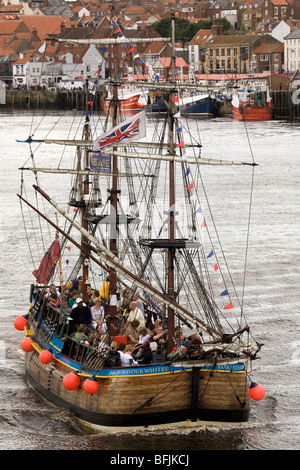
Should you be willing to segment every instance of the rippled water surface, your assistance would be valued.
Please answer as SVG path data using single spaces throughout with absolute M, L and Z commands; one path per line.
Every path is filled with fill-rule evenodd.
M 24 234 L 19 201 L 16 195 L 20 190 L 20 175 L 18 169 L 28 158 L 26 147 L 16 143 L 16 139 L 28 137 L 30 130 L 30 116 L 27 112 L 2 113 L 0 115 L 0 135 L 2 144 L 0 182 L 1 214 L 1 255 L 0 273 L 1 285 L 0 308 L 1 315 L 0 368 L 1 409 L 0 416 L 0 449 L 61 450 L 174 450 L 268 450 L 281 449 L 294 450 L 300 448 L 300 386 L 299 290 L 300 278 L 300 196 L 300 125 L 286 122 L 263 122 L 244 124 L 225 119 L 198 122 L 205 157 L 252 161 L 252 156 L 259 165 L 255 171 L 250 241 L 246 282 L 245 309 L 256 339 L 264 344 L 258 360 L 254 362 L 253 378 L 264 385 L 266 392 L 265 400 L 252 404 L 251 418 L 248 423 L 217 426 L 207 426 L 194 430 L 156 432 L 145 429 L 142 434 L 87 435 L 68 411 L 57 409 L 42 401 L 26 384 L 22 349 L 19 345 L 23 335 L 14 329 L 13 322 L 16 316 L 27 313 L 31 267 L 27 244 Z M 239 228 L 239 201 L 248 200 L 249 188 L 242 175 L 239 180 L 231 177 L 230 169 L 206 170 L 202 173 L 208 184 L 208 191 L 219 210 L 220 222 L 230 261 L 238 265 L 240 248 Z M 223 198 L 224 191 L 233 196 L 232 205 Z M 221 172 L 215 181 L 216 170 Z

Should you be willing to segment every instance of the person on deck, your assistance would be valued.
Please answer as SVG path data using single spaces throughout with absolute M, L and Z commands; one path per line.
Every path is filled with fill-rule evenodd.
M 108 305 L 110 298 L 109 290 L 110 286 L 110 280 L 109 276 L 107 276 L 105 281 L 102 285 L 99 290 L 99 297 L 101 298 L 102 306 L 105 307 Z
M 127 327 L 129 322 L 131 322 L 135 319 L 139 320 L 139 324 L 145 326 L 145 321 L 144 316 L 141 310 L 137 307 L 136 302 L 132 301 L 130 304 L 130 313 L 127 319 L 125 327 Z
M 137 363 L 133 358 L 132 356 L 133 348 L 131 345 L 127 345 L 124 350 L 118 350 L 120 357 L 121 361 L 121 365 L 124 366 L 136 365 Z
M 94 304 L 91 308 L 91 312 L 93 321 L 94 328 L 96 329 L 97 326 L 102 324 L 104 320 L 105 314 L 104 308 L 101 304 L 101 300 L 100 297 L 98 297 L 94 299 Z
M 53 294 L 56 294 L 59 299 L 61 296 L 61 295 L 58 289 L 57 289 L 55 284 L 51 284 L 49 288 L 49 292 L 47 292 L 46 297 L 50 297 L 52 293 Z
M 124 333 L 127 338 L 127 344 L 129 344 L 135 346 L 138 344 L 139 333 L 138 333 L 137 329 L 139 326 L 139 321 L 135 319 L 131 323 L 130 321 L 125 329 Z
M 71 281 L 64 286 L 65 288 L 69 290 L 70 293 L 75 290 L 79 292 L 80 293 L 82 289 L 83 280 L 82 276 L 79 276 L 78 278 L 72 281 Z
M 83 304 L 83 300 L 79 297 L 76 301 L 77 307 L 73 308 L 71 313 L 70 314 L 71 319 L 72 318 L 73 322 L 71 324 L 74 332 L 74 328 L 78 329 L 79 325 L 83 324 L 92 328 L 92 316 L 90 310 L 87 306 Z

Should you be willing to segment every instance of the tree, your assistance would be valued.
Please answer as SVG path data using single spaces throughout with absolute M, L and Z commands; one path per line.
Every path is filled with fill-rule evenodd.
M 224 18 L 213 20 L 201 20 L 196 23 L 190 23 L 187 19 L 175 18 L 175 41 L 182 42 L 189 42 L 195 35 L 200 29 L 211 29 L 213 23 L 219 23 L 223 25 L 223 32 L 226 33 L 233 27 L 230 22 Z M 171 37 L 172 33 L 172 21 L 171 17 L 168 17 L 156 22 L 151 25 L 162 37 Z

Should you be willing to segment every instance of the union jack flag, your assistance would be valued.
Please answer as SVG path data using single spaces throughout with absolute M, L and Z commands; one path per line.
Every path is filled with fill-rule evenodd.
M 143 111 L 128 119 L 96 139 L 93 145 L 93 150 L 95 151 L 109 147 L 115 145 L 124 140 L 128 143 L 134 140 L 140 139 L 146 135 L 145 116 L 145 111 Z

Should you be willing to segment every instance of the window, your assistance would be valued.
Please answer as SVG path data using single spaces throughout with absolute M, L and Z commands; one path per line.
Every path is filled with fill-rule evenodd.
M 230 56 L 231 52 L 230 48 L 227 48 L 227 55 Z
M 260 61 L 268 61 L 268 55 L 266 54 L 260 54 Z

